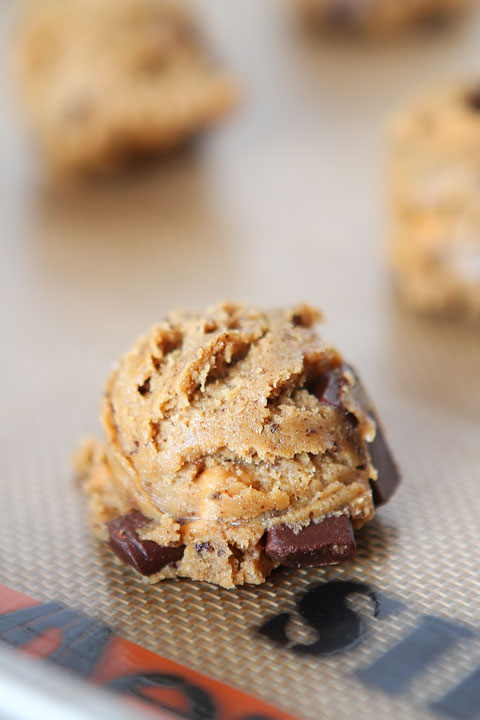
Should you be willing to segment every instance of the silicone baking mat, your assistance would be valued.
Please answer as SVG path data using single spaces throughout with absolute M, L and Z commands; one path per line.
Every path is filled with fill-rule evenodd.
M 15 115 L 6 62 L 12 2 L 0 4 L 2 62 L 0 133 L 1 302 L 2 326 L 2 471 L 0 477 L 0 582 L 41 601 L 62 602 L 103 622 L 127 639 L 306 719 L 335 718 L 475 717 L 480 710 L 480 590 L 479 567 L 480 525 L 480 327 L 416 318 L 397 307 L 384 266 L 383 124 L 390 108 L 426 84 L 477 70 L 480 59 L 480 13 L 475 10 L 456 26 L 431 35 L 422 34 L 383 44 L 326 40 L 314 44 L 298 33 L 287 2 L 203 0 L 195 4 L 218 52 L 242 80 L 244 100 L 237 113 L 194 146 L 165 161 L 112 180 L 80 186 L 49 186 L 37 177 L 32 150 Z M 102 386 L 111 363 L 148 327 L 174 306 L 199 308 L 226 297 L 271 307 L 306 300 L 322 308 L 328 321 L 323 332 L 359 370 L 378 407 L 403 473 L 403 485 L 393 500 L 359 536 L 357 560 L 341 567 L 277 571 L 263 586 L 226 590 L 185 580 L 146 586 L 90 537 L 83 499 L 73 482 L 69 455 L 80 435 L 99 431 L 97 416 Z M 335 632 L 344 651 L 325 656 L 325 632 Z

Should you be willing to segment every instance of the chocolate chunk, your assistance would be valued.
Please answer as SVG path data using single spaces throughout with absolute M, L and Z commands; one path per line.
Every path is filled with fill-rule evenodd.
M 356 547 L 352 525 L 349 517 L 344 515 L 339 517 L 327 517 L 320 524 L 312 523 L 296 534 L 287 525 L 278 525 L 267 532 L 266 554 L 276 561 L 290 567 L 309 566 L 318 566 L 334 564 L 350 559 L 354 556 Z
M 372 463 L 378 472 L 378 480 L 369 482 L 372 488 L 373 500 L 376 507 L 386 504 L 394 494 L 401 480 L 399 472 L 385 439 L 381 425 L 376 416 L 372 413 L 377 426 L 376 434 L 374 440 L 369 446 Z
M 328 404 L 343 409 L 342 398 L 342 391 L 346 381 L 341 368 L 337 368 L 326 373 L 317 379 L 312 386 L 311 391 L 322 403 Z
M 318 398 L 322 402 L 344 409 L 342 392 L 346 381 L 344 376 L 346 372 L 351 374 L 355 382 L 351 392 L 351 398 L 354 404 L 363 412 L 371 416 L 377 427 L 374 441 L 368 445 L 373 466 L 378 470 L 378 480 L 369 482 L 372 488 L 373 500 L 376 507 L 380 506 L 388 502 L 394 493 L 400 482 L 400 475 L 386 441 L 381 424 L 372 406 L 367 393 L 354 368 L 348 364 L 344 364 L 339 368 L 332 370 L 319 378 L 312 387 L 312 391 Z M 347 418 L 351 421 L 355 416 L 347 412 Z M 480 109 L 480 90 L 479 92 L 479 111 Z
M 352 366 L 347 366 L 355 379 L 355 384 L 352 390 L 352 398 L 359 408 L 370 415 L 376 424 L 376 432 L 375 439 L 369 445 L 369 450 L 373 466 L 377 469 L 378 477 L 377 481 L 370 481 L 374 503 L 376 507 L 386 504 L 393 495 L 400 482 L 400 475 L 390 450 L 386 441 L 380 420 L 374 410 L 362 383 Z
M 386 504 L 393 495 L 401 480 L 399 472 L 385 438 L 381 423 L 370 401 L 363 385 L 354 369 L 350 366 L 346 366 L 355 379 L 355 384 L 352 390 L 352 398 L 359 408 L 370 415 L 376 424 L 376 434 L 373 442 L 369 444 L 369 450 L 373 466 L 377 469 L 378 477 L 377 481 L 370 481 L 374 503 L 376 507 Z
M 110 540 L 109 544 L 114 553 L 124 562 L 132 566 L 143 575 L 149 576 L 161 570 L 166 565 L 182 558 L 184 546 L 160 546 L 153 541 L 140 539 L 137 530 L 151 521 L 140 512 L 135 510 L 128 514 L 117 518 L 107 524 Z

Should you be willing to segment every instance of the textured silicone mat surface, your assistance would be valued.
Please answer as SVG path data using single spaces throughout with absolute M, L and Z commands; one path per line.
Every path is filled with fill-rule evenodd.
M 196 147 L 160 164 L 116 180 L 80 187 L 49 187 L 35 179 L 29 147 L 11 109 L 11 92 L 5 75 L 1 77 L 0 166 L 2 369 L 0 511 L 0 581 L 41 600 L 57 599 L 104 621 L 126 638 L 306 718 L 432 717 L 427 708 L 480 666 L 480 637 L 463 637 L 459 626 L 480 630 L 479 525 L 480 493 L 480 328 L 414 318 L 395 306 L 381 258 L 383 201 L 381 131 L 385 115 L 396 102 L 427 82 L 479 67 L 480 14 L 441 34 L 376 46 L 329 41 L 313 47 L 295 31 L 286 3 L 201 1 L 202 16 L 223 56 L 244 80 L 245 107 Z M 375 399 L 405 478 L 396 497 L 359 536 L 358 559 L 340 568 L 279 571 L 263 586 L 228 591 L 183 580 L 146 586 L 90 538 L 83 499 L 72 481 L 69 455 L 80 434 L 99 432 L 97 417 L 101 388 L 111 363 L 146 328 L 174 306 L 199 307 L 226 297 L 271 306 L 306 300 L 322 307 L 329 322 L 323 333 L 356 365 Z M 275 644 L 255 629 L 278 612 L 294 612 L 289 636 L 297 643 L 313 642 L 317 635 L 294 613 L 295 601 L 314 585 L 333 579 L 362 581 L 403 604 L 385 618 L 374 618 L 370 601 L 358 595 L 351 599 L 368 630 L 355 649 L 329 657 L 311 656 Z M 423 651 L 409 644 L 412 677 L 389 692 L 379 673 L 357 675 L 422 624 L 425 614 L 456 624 L 443 644 L 438 622 L 430 634 L 446 652 L 428 651 L 424 669 L 412 672 Z M 0 9 L 2 53 L 7 50 L 10 4 L 4 0 Z M 392 655 L 380 667 L 397 669 Z

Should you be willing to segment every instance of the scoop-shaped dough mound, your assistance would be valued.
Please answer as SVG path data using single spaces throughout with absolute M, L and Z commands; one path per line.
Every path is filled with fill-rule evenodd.
M 313 327 L 320 315 L 307 305 L 281 311 L 264 312 L 235 304 L 221 304 L 198 314 L 174 312 L 143 336 L 110 374 L 102 406 L 101 419 L 106 442 L 87 441 L 77 456 L 77 465 L 84 477 L 96 531 L 121 555 L 112 536 L 112 521 L 133 511 L 145 518 L 134 532 L 140 544 L 150 541 L 161 547 L 182 547 L 181 558 L 166 564 L 156 573 L 147 573 L 153 581 L 178 575 L 231 587 L 243 583 L 261 583 L 278 562 L 264 551 L 269 531 L 284 525 L 298 535 L 303 528 L 331 517 L 346 516 L 358 528 L 374 515 L 370 480 L 377 478 L 366 443 L 374 438 L 375 424 L 355 400 L 353 389 L 356 380 L 337 352 L 319 338 Z M 325 390 L 327 379 L 336 376 L 337 398 Z
M 237 104 L 237 85 L 233 78 L 219 67 L 195 18 L 184 4 L 175 0 L 23 0 L 18 18 L 14 50 L 15 79 L 26 121 L 47 164 L 54 173 L 92 173 L 115 170 L 137 157 L 161 153 L 181 144 L 213 124 Z

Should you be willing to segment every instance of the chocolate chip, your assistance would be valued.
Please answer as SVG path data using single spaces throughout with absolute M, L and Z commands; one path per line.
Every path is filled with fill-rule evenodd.
M 204 552 L 210 552 L 213 550 L 213 546 L 208 542 L 201 542 L 203 543 L 199 543 L 195 544 L 195 549 L 198 554 L 203 555 Z
M 154 574 L 170 563 L 181 559 L 185 546 L 161 546 L 152 541 L 140 539 L 137 530 L 150 522 L 140 511 L 135 510 L 128 514 L 117 518 L 107 524 L 110 540 L 109 544 L 114 553 L 124 562 L 132 566 L 140 573 L 147 576 Z
M 236 546 L 232 544 L 228 543 L 230 544 L 228 546 L 231 553 L 231 558 L 236 564 L 236 568 L 240 567 L 241 563 L 242 563 L 244 558 L 244 554 L 242 550 Z
M 354 556 L 356 547 L 352 525 L 349 517 L 344 515 L 339 517 L 327 517 L 320 523 L 312 523 L 303 529 L 297 534 L 286 525 L 278 525 L 268 531 L 265 552 L 274 560 L 290 567 L 309 566 L 317 566 L 335 564 L 350 559 Z
M 149 376 L 142 385 L 138 386 L 137 391 L 143 396 L 147 395 L 150 391 L 150 385 L 151 379 Z

